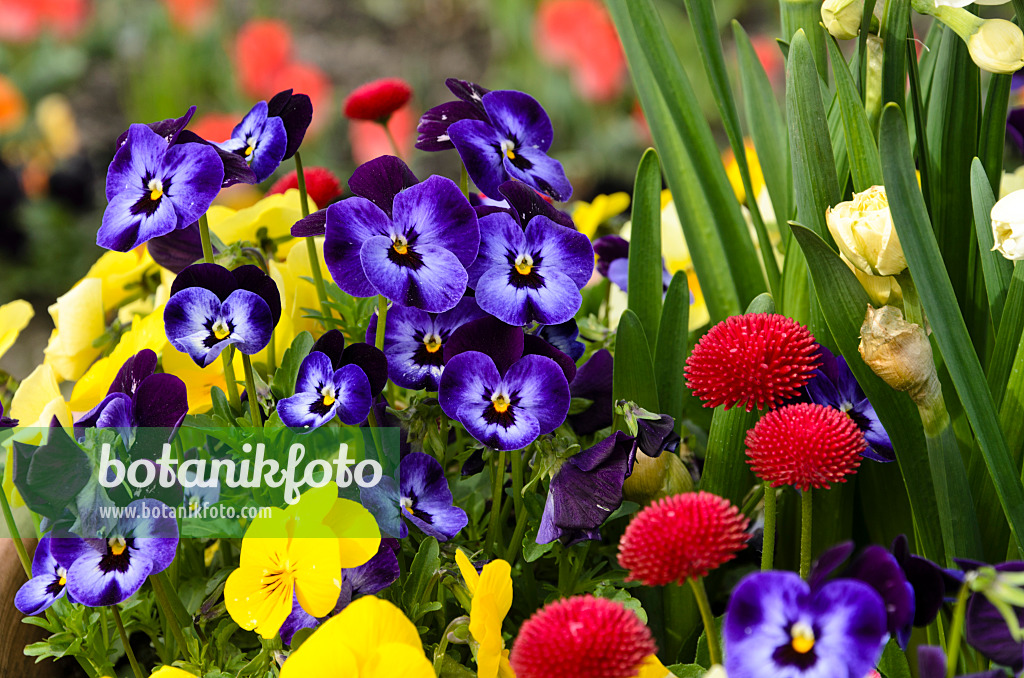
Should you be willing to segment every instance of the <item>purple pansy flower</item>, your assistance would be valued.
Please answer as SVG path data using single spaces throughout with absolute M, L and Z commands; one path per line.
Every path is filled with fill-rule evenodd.
M 598 272 L 617 286 L 624 292 L 628 292 L 628 263 L 629 241 L 617 235 L 606 235 L 594 241 L 593 248 L 597 258 L 596 267 Z M 663 292 L 667 291 L 672 279 L 672 275 L 665 266 L 664 259 L 662 259 L 662 272 Z M 693 302 L 693 296 L 691 291 L 691 305 Z
M 474 288 L 478 304 L 483 310 L 510 325 L 524 325 L 532 321 L 547 325 L 563 323 L 571 319 L 579 309 L 582 302 L 581 290 L 591 277 L 594 264 L 594 255 L 589 239 L 583 234 L 559 225 L 544 216 L 534 217 L 524 231 L 509 214 L 498 212 L 480 219 L 480 230 L 488 236 L 482 240 L 479 255 L 469 271 L 469 285 Z
M 397 539 L 383 538 L 375 555 L 360 567 L 341 569 L 341 591 L 335 607 L 325 618 L 319 619 L 307 613 L 293 595 L 293 608 L 280 629 L 280 635 L 284 644 L 290 645 L 295 633 L 304 628 L 317 628 L 323 620 L 339 613 L 357 597 L 379 593 L 397 580 L 400 575 L 400 570 L 396 552 L 400 546 Z
M 923 678 L 944 678 L 947 674 L 947 658 L 941 647 L 933 646 L 918 646 L 918 667 L 919 675 Z M 985 672 L 961 675 L 957 678 L 1006 678 L 1006 672 L 1000 669 L 995 669 Z
M 268 102 L 268 117 L 282 119 L 287 137 L 287 145 L 282 160 L 288 160 L 296 153 L 312 120 L 313 109 L 309 96 L 305 94 L 294 94 L 292 88 L 277 93 Z
M 553 129 L 548 115 L 534 98 L 522 92 L 507 90 L 488 92 L 481 97 L 480 104 L 487 116 L 486 120 L 464 118 L 448 126 L 447 134 L 461 157 L 470 177 L 479 189 L 491 196 L 498 196 L 500 184 L 511 179 L 518 180 L 559 201 L 566 201 L 572 196 L 572 188 L 560 163 L 547 155 L 553 139 Z
M 570 357 L 574 361 L 578 360 L 586 350 L 585 344 L 579 340 L 579 328 L 574 318 L 565 322 L 553 325 L 537 325 L 528 330 L 528 334 L 536 335 Z
M 612 384 L 613 364 L 613 355 L 606 349 L 600 349 L 593 354 L 588 361 L 579 368 L 575 377 L 570 383 L 571 397 L 590 400 L 592 404 L 585 410 L 576 414 L 570 414 L 568 420 L 578 435 L 588 435 L 612 424 L 613 418 Z
M 386 385 L 388 376 L 388 363 L 384 353 L 372 345 L 362 342 L 354 343 L 346 346 L 344 336 L 340 330 L 333 329 L 326 332 L 318 338 L 312 347 L 311 351 L 318 351 L 326 355 L 330 359 L 333 370 L 337 370 L 346 365 L 356 365 L 364 372 L 369 381 L 371 395 L 375 397 L 381 393 Z
M 190 355 L 197 365 L 204 367 L 212 363 L 228 345 L 234 345 L 243 353 L 249 355 L 257 353 L 267 345 L 281 314 L 281 298 L 275 282 L 257 266 L 247 265 L 230 271 L 220 265 L 204 263 L 187 267 L 175 278 L 164 313 L 165 327 L 168 339 L 175 348 Z
M 439 176 L 433 176 L 422 182 L 393 194 L 391 185 L 380 186 L 381 199 L 375 200 L 357 196 L 333 204 L 327 209 L 325 251 L 325 259 L 332 276 L 342 290 L 356 297 L 366 297 L 379 294 L 403 306 L 410 306 L 434 313 L 440 313 L 453 308 L 464 295 L 468 278 L 466 268 L 473 263 L 480 245 L 480 231 L 475 211 L 453 181 Z M 380 205 L 392 194 L 391 210 Z
M 488 116 L 481 102 L 483 96 L 490 91 L 472 82 L 450 78 L 446 82 L 446 86 L 460 100 L 447 102 L 426 111 L 421 118 L 417 126 L 418 138 L 415 147 L 420 150 L 433 152 L 453 149 L 454 147 L 448 135 L 448 128 L 455 122 L 466 119 L 486 121 Z
M 466 323 L 454 331 L 444 346 L 444 361 L 446 365 L 456 355 L 470 351 L 478 351 L 484 353 L 492 359 L 500 372 L 505 373 L 512 364 L 525 355 L 536 355 L 550 358 L 560 367 L 567 382 L 571 382 L 576 374 L 576 366 L 574 360 L 540 336 L 525 333 L 522 327 L 509 325 L 491 316 L 485 316 Z
M 335 370 L 329 357 L 318 351 L 312 351 L 303 361 L 299 369 L 295 394 L 279 401 L 277 405 L 278 414 L 285 425 L 310 431 L 327 423 L 337 416 L 346 424 L 354 425 L 367 418 L 372 402 L 371 387 L 366 374 L 356 365 L 345 365 Z
M 118 429 L 126 447 L 130 447 L 136 429 L 140 427 L 176 430 L 188 411 L 187 392 L 184 382 L 175 375 L 155 372 L 157 364 L 157 355 L 152 350 L 144 349 L 127 360 L 121 368 L 109 388 L 107 396 L 96 406 L 75 422 L 75 427 L 93 427 Z
M 634 439 L 620 431 L 591 447 L 571 457 L 565 462 L 551 481 L 536 540 L 540 545 L 559 539 L 569 545 L 584 540 L 600 540 L 599 528 L 606 518 L 621 505 L 624 480 L 631 474 L 635 454 Z
M 114 605 L 124 601 L 139 589 L 149 575 L 163 571 L 174 559 L 178 542 L 178 528 L 172 509 L 161 502 L 150 499 L 139 499 L 125 506 L 123 514 L 102 538 L 82 538 L 66 532 L 52 535 L 51 551 L 60 566 L 66 569 L 68 594 L 77 601 L 91 607 Z
M 37 615 L 49 608 L 55 601 L 65 596 L 67 592 L 67 569 L 59 564 L 51 552 L 52 535 L 46 534 L 40 539 L 34 554 L 32 564 L 32 578 L 19 589 L 15 597 L 15 607 L 25 615 Z
M 387 313 L 384 341 L 384 352 L 387 357 L 388 373 L 395 384 L 407 389 L 437 391 L 443 364 L 443 347 L 453 332 L 462 325 L 485 315 L 472 297 L 465 297 L 451 310 L 438 314 L 431 314 L 416 308 L 395 306 Z M 372 341 L 376 333 L 378 317 L 375 312 L 370 320 L 366 336 L 368 342 Z
M 860 387 L 843 357 L 834 355 L 825 346 L 819 346 L 820 366 L 805 387 L 806 399 L 816 404 L 834 408 L 847 413 L 854 421 L 864 434 L 868 446 L 862 456 L 881 462 L 890 462 L 896 459 L 892 444 L 873 407 Z
M 767 675 L 777 678 L 863 678 L 875 667 L 887 640 L 885 604 L 876 591 L 863 582 L 846 579 L 833 580 L 814 590 L 794 572 L 766 571 L 748 575 L 736 587 L 729 602 L 723 627 L 723 638 L 726 649 L 725 668 L 730 678 L 760 678 Z
M 198 223 L 194 223 L 189 226 L 150 240 L 147 244 L 147 251 L 157 264 L 173 273 L 177 274 L 189 266 L 203 259 L 202 241 Z M 214 255 L 219 254 L 219 249 L 215 246 L 210 246 Z
M 239 124 L 234 127 L 230 139 L 217 145 L 221 148 L 242 157 L 252 169 L 257 183 L 261 182 L 270 176 L 283 160 L 288 143 L 288 136 L 282 118 L 268 116 L 268 105 L 266 101 L 260 101 L 247 113 Z
M 453 505 L 453 498 L 441 465 L 433 456 L 420 452 L 412 452 L 402 459 L 396 472 L 397 478 L 385 477 L 374 487 L 360 489 L 360 499 L 364 506 L 373 513 L 383 532 L 402 539 L 409 535 L 407 521 L 425 533 L 441 541 L 448 541 L 467 525 L 468 517 L 462 509 Z
M 1007 118 L 1006 131 L 1008 137 L 1013 141 L 1015 146 L 1020 153 L 1024 153 L 1024 107 L 1017 107 L 1010 110 Z M 1018 77 L 1015 73 L 1015 79 Z
M 17 420 L 4 416 L 4 411 L 2 402 L 0 402 L 0 428 L 10 428 L 14 427 L 18 425 L 18 420 Z
M 548 199 L 529 186 L 519 181 L 513 180 L 500 184 L 499 189 L 502 199 L 496 196 L 489 197 L 481 194 L 471 194 L 470 198 L 480 218 L 499 211 L 507 212 L 525 227 L 535 216 L 542 215 L 565 227 L 576 230 L 576 226 L 569 214 L 554 207 Z
M 182 143 L 169 146 L 165 139 L 145 125 L 133 124 L 129 129 L 126 142 L 116 152 L 108 170 L 106 182 L 106 195 L 108 202 L 97 237 L 97 244 L 108 249 L 126 252 L 153 238 L 190 225 L 205 213 L 218 193 L 224 178 L 224 167 L 216 151 L 204 144 Z

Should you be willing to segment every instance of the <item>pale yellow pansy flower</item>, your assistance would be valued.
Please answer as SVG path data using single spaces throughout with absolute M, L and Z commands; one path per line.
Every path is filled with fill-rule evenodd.
M 477 678 L 515 678 L 508 657 L 510 652 L 505 649 L 501 628 L 505 617 L 510 610 L 513 596 L 510 564 L 498 558 L 486 564 L 479 574 L 461 549 L 456 549 L 456 561 L 471 596 L 469 631 L 476 645 Z
M 127 299 L 138 296 L 138 283 L 148 274 L 156 270 L 157 265 L 149 254 L 146 246 L 143 245 L 128 252 L 106 251 L 91 267 L 84 278 L 95 278 L 101 280 L 104 309 L 109 312 L 121 306 Z
M 236 210 L 220 205 L 212 206 L 207 215 L 211 231 L 226 244 L 243 241 L 256 242 L 260 229 L 266 228 L 266 238 L 279 239 L 289 237 L 292 225 L 302 218 L 299 192 L 295 189 L 290 189 L 284 193 L 268 195 L 253 205 L 244 209 Z M 301 239 L 290 239 L 278 245 L 276 258 L 282 261 Z M 310 212 L 314 211 L 318 208 L 310 201 Z
M 579 201 L 575 205 L 571 216 L 578 230 L 592 239 L 600 225 L 624 212 L 630 206 L 630 195 L 625 192 L 598 195 L 590 202 Z
M 81 377 L 100 353 L 101 349 L 92 345 L 106 330 L 105 311 L 103 303 L 103 282 L 97 278 L 85 278 L 63 295 L 48 309 L 55 326 L 45 350 L 45 362 L 50 365 L 61 380 L 74 381 Z
M 282 265 L 272 262 L 270 266 L 271 277 L 280 276 L 277 281 L 282 292 L 283 314 L 291 318 L 293 335 L 307 330 L 315 336 L 323 331 L 318 321 L 304 316 L 311 315 L 306 309 L 312 309 L 318 312 L 319 302 L 315 286 L 312 282 L 312 272 L 307 247 L 304 243 L 301 247 L 292 247 Z M 323 238 L 314 238 L 322 275 L 326 282 L 332 279 L 325 263 L 323 252 Z
M 34 315 L 34 310 L 29 302 L 19 299 L 0 306 L 0 358 L 8 351 L 17 339 L 20 333 L 28 324 Z

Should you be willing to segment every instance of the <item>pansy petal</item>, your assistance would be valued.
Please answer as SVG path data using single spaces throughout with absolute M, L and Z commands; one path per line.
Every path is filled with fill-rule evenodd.
M 452 504 L 452 496 L 444 472 L 440 464 L 433 456 L 420 452 L 414 452 L 403 458 L 399 466 L 399 490 L 402 496 L 408 498 L 415 498 L 417 507 L 442 507 Z
M 529 322 L 533 317 L 531 313 L 531 304 L 528 289 L 516 287 L 510 281 L 509 267 L 494 267 L 485 271 L 477 281 L 475 291 L 477 302 L 483 310 L 508 325 L 521 326 Z M 571 280 L 566 277 L 565 280 L 571 284 Z
M 342 422 L 353 426 L 366 419 L 372 404 L 372 399 L 369 380 L 361 368 L 356 365 L 350 364 L 342 367 L 333 375 L 333 380 L 336 390 L 336 396 L 338 404 L 337 413 Z
M 577 369 L 573 359 L 555 347 L 547 341 L 536 335 L 528 334 L 524 337 L 524 355 L 540 355 L 554 360 L 559 366 L 565 376 L 566 380 L 571 383 L 575 377 Z
M 504 373 L 511 365 L 523 355 L 525 343 L 524 333 L 521 327 L 514 327 L 488 315 L 466 323 L 454 331 L 444 347 L 444 359 L 446 365 L 454 356 L 467 351 L 479 351 L 490 357 L 500 373 Z
M 327 214 L 327 208 L 317 211 L 299 220 L 291 227 L 290 232 L 292 236 L 297 238 L 302 237 L 324 236 L 326 232 Z
M 22 614 L 30 616 L 39 614 L 51 606 L 56 600 L 65 595 L 66 589 L 66 581 L 62 584 L 59 576 L 52 573 L 34 577 L 21 586 L 15 596 L 14 605 Z
M 319 393 L 323 386 L 332 382 L 335 370 L 329 357 L 320 351 L 312 350 L 303 360 L 300 366 L 295 387 L 295 393 Z
M 274 326 L 271 310 L 262 297 L 246 290 L 236 290 L 221 305 L 220 313 L 232 327 L 230 340 L 243 354 L 252 355 L 262 350 L 269 342 Z
M 288 141 L 283 160 L 288 160 L 296 153 L 312 120 L 313 109 L 310 97 L 304 93 L 293 94 L 293 90 L 289 89 L 278 93 L 268 101 L 268 115 L 282 119 L 286 132 Z
M 399 538 L 405 538 L 408 534 L 408 529 L 401 518 L 400 495 L 397 481 L 388 476 L 383 476 L 378 484 L 369 488 L 360 487 L 360 502 L 372 513 L 378 524 L 382 533 Z
M 463 296 L 466 289 L 467 275 L 464 267 L 457 257 L 446 249 L 437 246 L 417 243 L 409 249 L 419 257 L 414 266 L 406 265 L 404 258 L 400 264 L 391 258 L 392 240 L 385 236 L 377 236 L 364 242 L 360 255 L 365 275 L 378 293 L 398 304 L 420 308 L 429 312 L 439 313 L 453 308 Z
M 338 406 L 322 407 L 323 397 L 317 393 L 305 392 L 298 392 L 294 395 L 279 400 L 277 404 L 277 411 L 283 423 L 287 426 L 293 428 L 305 428 L 316 429 L 333 419 Z
M 572 279 L 559 270 L 553 270 L 551 266 L 543 267 L 544 286 L 536 289 L 525 288 L 528 300 L 528 311 L 527 320 L 534 320 L 543 324 L 559 324 L 573 318 L 582 304 L 582 295 Z
M 169 341 L 178 350 L 188 354 L 199 366 L 208 366 L 231 341 L 230 335 L 208 346 L 208 339 L 213 335 L 206 324 L 215 320 L 220 315 L 221 303 L 214 293 L 204 288 L 190 287 L 175 294 L 168 300 L 164 312 L 164 324 Z
M 271 586 L 260 567 L 246 567 L 244 564 L 229 575 L 225 583 L 224 592 L 225 605 L 231 617 L 242 628 L 250 631 L 254 630 L 266 639 L 274 638 L 291 612 L 294 590 L 294 586 Z
M 165 185 L 165 194 L 174 207 L 179 219 L 178 224 L 183 227 L 195 222 L 206 213 L 210 205 L 219 192 L 224 178 L 224 169 L 216 150 L 205 144 L 184 143 L 171 146 L 164 157 L 164 165 L 161 177 Z
M 416 235 L 416 246 L 431 245 L 443 248 L 454 254 L 465 268 L 470 266 L 476 258 L 480 243 L 480 229 L 475 211 L 457 185 L 449 179 L 434 174 L 423 182 L 398 193 L 394 200 L 394 219 L 396 230 L 412 240 L 411 233 Z
M 124 141 L 119 138 L 118 147 L 108 168 L 106 179 L 106 197 L 109 202 L 130 188 L 144 188 L 142 179 L 148 175 L 152 176 L 160 166 L 168 147 L 167 140 L 144 124 L 132 124 L 122 136 Z
M 384 342 L 383 346 L 385 351 L 397 343 L 411 342 L 418 342 L 420 336 L 432 326 L 431 316 L 421 309 L 397 305 L 389 310 L 386 316 Z M 378 316 L 376 309 L 371 316 L 365 338 L 367 343 L 375 342 Z
M 164 235 L 147 241 L 147 251 L 157 264 L 175 274 L 179 273 L 185 268 L 203 258 L 201 235 L 197 224 L 194 223 L 186 227 L 176 229 Z M 220 251 L 214 247 L 212 252 L 217 255 Z
M 333 541 L 311 537 L 303 537 L 290 540 L 289 551 L 296 577 L 295 594 L 301 606 L 311 614 L 318 617 L 326 616 L 334 607 L 340 592 L 340 557 L 338 549 L 329 547 Z
M 362 565 L 352 568 L 343 569 L 343 584 L 346 580 L 352 587 L 353 593 L 359 595 L 370 595 L 375 594 L 386 588 L 396 581 L 400 575 L 400 569 L 395 550 L 401 546 L 397 539 L 383 538 L 380 542 L 377 553 L 368 561 Z
M 176 554 L 179 532 L 173 509 L 159 501 L 154 499 L 138 499 L 128 505 L 126 513 L 129 517 L 123 518 L 119 521 L 119 527 L 125 535 L 133 537 L 133 543 L 138 552 L 151 561 L 153 566 L 152 572 L 157 573 L 169 566 Z
M 481 101 L 490 121 L 500 133 L 510 135 L 522 146 L 536 148 L 543 152 L 549 150 L 553 137 L 553 129 L 550 119 L 539 102 L 528 94 L 513 90 L 497 90 L 484 95 Z
M 426 512 L 403 516 L 426 534 L 434 537 L 439 541 L 447 541 L 459 533 L 468 523 L 468 517 L 464 510 L 456 506 L 444 506 L 428 514 Z
M 499 138 L 494 128 L 486 122 L 478 120 L 462 120 L 451 125 L 448 129 L 449 137 L 459 153 L 469 176 L 480 190 L 491 196 L 499 195 L 499 186 L 509 178 L 502 161 L 501 143 L 503 139 Z
M 341 365 L 341 360 L 346 344 L 344 335 L 339 329 L 332 329 L 323 333 L 313 344 L 311 351 L 317 351 L 326 355 L 330 360 L 334 370 L 338 369 Z
M 388 234 L 392 226 L 387 214 L 370 200 L 360 197 L 352 197 L 333 204 L 327 210 L 326 236 L 324 243 L 324 257 L 331 276 L 343 291 L 357 297 L 374 296 L 377 292 L 364 273 L 360 252 L 364 242 L 371 238 Z
M 874 589 L 859 581 L 837 578 L 814 592 L 811 609 L 817 616 L 820 632 L 815 648 L 819 655 L 835 658 L 837 665 L 846 667 L 850 676 L 866 676 L 874 667 L 880 656 L 888 635 L 886 627 L 885 603 Z
M 504 376 L 503 382 L 511 393 L 518 409 L 526 409 L 537 419 L 541 433 L 547 433 L 554 430 L 564 422 L 569 409 L 570 399 L 568 384 L 560 367 L 552 359 L 536 355 L 527 355 L 514 364 Z
M 367 377 L 371 396 L 375 397 L 381 393 L 387 384 L 388 372 L 388 360 L 384 353 L 373 345 L 363 342 L 356 342 L 345 348 L 343 352 L 339 367 L 345 365 L 357 365 Z
M 300 630 L 308 628 L 313 630 L 319 626 L 319 620 L 305 611 L 293 595 L 293 600 L 292 611 L 283 623 L 279 631 L 282 641 L 286 645 L 290 645 L 295 634 Z
M 387 350 L 388 366 L 388 374 L 393 382 L 397 385 L 407 389 L 433 391 L 437 390 L 443 364 L 440 351 L 432 354 L 425 350 L 423 342 L 415 341 L 405 341 L 393 345 Z
M 533 188 L 516 179 L 503 183 L 499 188 L 500 192 L 506 199 L 510 206 L 518 215 L 520 223 L 525 225 L 530 223 L 535 216 L 542 215 L 562 226 L 575 230 L 576 227 L 570 215 L 556 208 Z
M 486 413 L 492 404 L 476 403 L 463 406 L 459 411 L 457 418 L 475 439 L 494 449 L 507 451 L 520 449 L 530 444 L 540 435 L 540 427 L 536 417 L 527 410 L 516 408 L 511 409 L 512 415 L 509 423 L 493 422 L 488 420 Z
M 121 603 L 135 593 L 143 584 L 153 568 L 153 562 L 130 547 L 121 558 L 126 565 L 114 567 L 108 560 L 106 553 L 92 551 L 79 557 L 68 570 L 68 593 L 81 603 L 91 607 L 106 606 Z
M 417 185 L 418 180 L 403 160 L 394 156 L 385 155 L 363 164 L 355 170 L 349 180 L 349 188 L 354 195 L 367 199 L 377 206 L 390 218 L 395 197 L 399 192 Z
M 274 280 L 260 268 L 255 265 L 243 265 L 230 271 L 237 289 L 250 291 L 261 297 L 267 304 L 271 312 L 274 326 L 279 322 L 282 310 L 281 292 Z
M 465 119 L 485 120 L 486 116 L 479 107 L 462 101 L 450 101 L 431 108 L 422 115 L 417 126 L 417 139 L 415 147 L 420 150 L 431 152 L 447 150 L 455 148 L 448 135 L 448 128 L 455 122 Z
M 560 162 L 552 158 L 542 151 L 535 148 L 523 146 L 517 149 L 514 160 L 506 156 L 502 158 L 503 167 L 509 176 L 522 182 L 559 201 L 567 201 L 571 198 L 573 190 L 571 185 Z
M 214 293 L 220 301 L 227 298 L 231 293 L 237 289 L 237 283 L 231 271 L 224 267 L 216 264 L 203 262 L 191 265 L 186 268 L 177 275 L 171 285 L 169 293 L 172 297 L 180 291 L 187 288 L 194 287 L 204 288 Z
M 251 166 L 258 183 L 268 178 L 280 165 L 284 157 L 289 142 L 283 121 L 279 118 L 273 117 L 266 120 L 260 132 L 256 147 L 252 154 Z
M 79 558 L 93 551 L 100 552 L 94 542 L 102 542 L 102 540 L 87 541 L 77 536 L 67 532 L 52 532 L 50 536 L 49 548 L 51 554 L 58 564 L 66 569 L 70 567 Z
M 187 389 L 184 383 L 179 377 L 169 374 L 154 374 L 141 383 L 135 396 L 134 409 L 138 427 L 171 428 L 177 426 L 188 410 Z
M 127 360 L 118 372 L 108 391 L 108 394 L 117 392 L 126 394 L 130 396 L 134 395 L 139 385 L 148 377 L 154 374 L 157 363 L 157 357 L 155 352 L 149 349 L 144 349 Z
M 502 267 L 506 271 L 511 261 L 515 260 L 516 256 L 526 250 L 526 239 L 522 227 L 506 212 L 501 211 L 482 217 L 479 221 L 481 237 L 479 253 L 476 259 L 468 269 L 469 277 L 469 286 L 475 289 L 481 275 L 491 268 Z
M 438 399 L 443 411 L 450 417 L 457 419 L 461 409 L 465 407 L 478 407 L 482 410 L 484 403 L 489 403 L 492 393 L 501 384 L 501 377 L 491 358 L 479 351 L 469 351 L 455 356 L 448 362 L 442 374 L 438 392 Z
M 160 199 L 152 213 L 140 212 L 136 206 L 145 196 L 141 190 L 129 190 L 116 195 L 110 202 L 104 212 L 101 225 L 97 232 L 97 245 L 115 251 L 126 252 L 151 239 L 171 232 L 178 226 L 179 221 L 172 204 L 168 200 Z

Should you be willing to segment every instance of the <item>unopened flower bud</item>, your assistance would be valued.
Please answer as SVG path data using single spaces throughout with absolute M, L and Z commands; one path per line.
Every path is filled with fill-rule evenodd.
M 840 203 L 826 211 L 827 225 L 842 253 L 855 267 L 870 275 L 887 276 L 897 275 L 906 269 L 907 265 L 897 232 L 894 227 L 884 187 L 874 186 L 863 192 L 854 194 L 853 200 Z
M 1013 74 L 1024 66 L 1024 34 L 1018 26 L 1004 19 L 990 19 L 982 22 L 979 28 L 967 40 L 968 49 L 973 60 L 981 69 L 994 73 Z
M 646 504 L 660 496 L 669 466 L 668 458 L 671 454 L 663 453 L 657 457 L 652 457 L 637 449 L 632 474 L 627 477 L 623 485 L 623 496 L 628 500 L 642 504 Z
M 933 361 L 931 345 L 923 329 L 919 325 L 905 321 L 899 308 L 887 306 L 877 309 L 869 306 L 861 330 L 860 355 L 868 366 L 893 389 L 907 392 L 918 405 L 923 405 L 941 391 Z
M 864 9 L 863 0 L 825 0 L 821 8 L 822 22 L 831 35 L 840 40 L 854 39 L 858 36 Z
M 994 244 L 993 250 L 997 250 L 1006 258 L 1013 261 L 1024 260 L 1024 190 L 1017 190 L 1007 195 L 996 203 L 991 211 L 991 215 Z

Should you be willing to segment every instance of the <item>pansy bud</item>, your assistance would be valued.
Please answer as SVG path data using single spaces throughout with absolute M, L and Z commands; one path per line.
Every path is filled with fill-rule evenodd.
M 940 390 L 930 343 L 924 331 L 919 325 L 905 321 L 899 308 L 887 306 L 877 309 L 869 306 L 861 329 L 860 354 L 867 365 L 893 389 L 907 392 L 916 403 L 922 404 Z
M 1007 195 L 998 201 L 991 210 L 991 215 L 994 244 L 993 250 L 997 250 L 1006 258 L 1013 261 L 1024 260 L 1024 190 L 1017 190 Z
M 897 275 L 906 269 L 907 265 L 897 232 L 894 227 L 884 187 L 874 186 L 863 192 L 854 194 L 853 200 L 840 203 L 826 211 L 827 225 L 840 250 L 855 267 L 871 275 L 882 276 Z
M 821 8 L 822 21 L 825 27 L 833 37 L 842 40 L 854 39 L 858 36 L 864 9 L 863 0 L 825 0 Z

